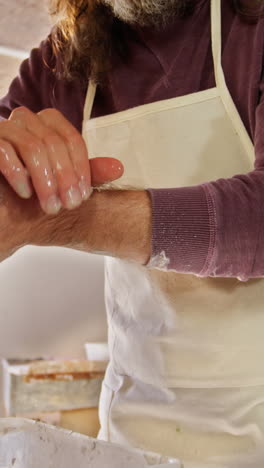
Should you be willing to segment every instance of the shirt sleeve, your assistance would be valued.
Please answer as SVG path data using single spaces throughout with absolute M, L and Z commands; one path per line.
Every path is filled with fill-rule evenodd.
M 53 105 L 53 101 L 52 97 L 55 80 L 55 75 L 52 69 L 56 63 L 52 52 L 51 35 L 40 43 L 39 47 L 32 49 L 29 58 L 23 61 L 20 66 L 18 75 L 11 83 L 7 95 L 0 99 L 0 119 L 8 119 L 12 111 L 17 107 L 24 106 L 28 108 L 34 112 L 38 112 Z
M 264 85 L 261 84 L 261 100 L 256 110 L 256 126 L 254 142 L 256 156 L 254 170 L 247 174 L 238 175 L 228 179 L 221 179 L 198 186 L 170 189 L 148 189 L 152 202 L 153 227 L 152 232 L 152 256 L 147 267 L 193 274 L 203 277 L 234 277 L 246 282 L 249 278 L 264 277 L 264 92 Z

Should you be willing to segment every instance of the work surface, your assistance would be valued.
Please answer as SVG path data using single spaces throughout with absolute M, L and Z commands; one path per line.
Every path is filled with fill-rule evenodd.
M 74 467 L 83 468 L 146 468 L 150 466 L 158 468 L 182 468 L 175 460 L 170 460 L 155 454 L 144 454 L 141 452 L 104 442 L 40 423 L 26 420 L 10 418 L 12 419 L 0 419 L 0 468 L 37 468 L 70 468 Z

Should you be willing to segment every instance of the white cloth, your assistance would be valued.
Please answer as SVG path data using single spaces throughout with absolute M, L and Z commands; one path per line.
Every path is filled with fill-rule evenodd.
M 181 459 L 185 468 L 212 467 L 259 468 L 264 466 L 264 376 L 262 360 L 264 349 L 263 333 L 264 327 L 264 289 L 262 279 L 242 283 L 237 279 L 203 278 L 166 271 L 166 259 L 162 255 L 148 268 L 129 262 L 111 258 L 106 259 L 106 302 L 109 325 L 109 340 L 111 360 L 104 383 L 100 411 L 102 428 L 100 436 L 104 439 L 153 451 Z M 254 163 L 254 148 L 227 88 L 221 62 L 221 0 L 211 0 L 212 43 L 216 83 L 215 88 L 182 97 L 145 105 L 109 116 L 90 119 L 96 88 L 91 82 L 88 90 L 84 115 L 83 132 L 91 157 L 104 156 L 118 157 L 125 165 L 125 174 L 113 187 L 163 188 L 189 186 L 250 171 Z

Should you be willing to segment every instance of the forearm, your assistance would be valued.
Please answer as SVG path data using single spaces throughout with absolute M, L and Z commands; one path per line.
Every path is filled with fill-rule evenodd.
M 147 263 L 151 254 L 151 202 L 147 191 L 105 191 L 99 192 L 95 190 L 91 198 L 78 209 L 71 211 L 63 210 L 57 217 L 48 217 L 39 211 L 36 215 L 35 225 L 30 243 L 37 245 L 56 246 L 61 246 L 94 253 L 107 255 L 134 261 L 143 264 Z

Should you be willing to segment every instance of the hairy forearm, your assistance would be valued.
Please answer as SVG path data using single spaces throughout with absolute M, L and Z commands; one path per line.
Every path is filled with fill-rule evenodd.
M 143 264 L 147 263 L 151 254 L 151 203 L 147 191 L 104 191 L 100 192 L 95 190 L 91 198 L 78 209 L 70 212 L 65 210 L 55 217 L 48 217 L 39 213 L 38 219 L 35 224 L 34 237 L 31 242 L 36 245 L 61 246 L 94 253 L 103 254 L 133 261 Z

